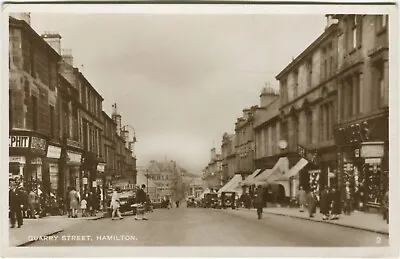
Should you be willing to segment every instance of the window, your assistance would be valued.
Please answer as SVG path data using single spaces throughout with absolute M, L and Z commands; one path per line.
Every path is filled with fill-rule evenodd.
M 49 107 L 50 117 L 50 137 L 52 138 L 56 137 L 54 135 L 54 107 L 50 105 Z
M 352 47 L 354 50 L 357 46 L 357 40 L 358 36 L 356 35 L 358 35 L 357 30 L 358 25 L 357 22 L 357 17 L 355 14 L 353 18 L 352 36 L 352 43 L 353 41 Z
M 335 70 L 333 56 L 331 56 L 329 61 L 330 65 L 330 73 L 331 71 L 330 76 L 332 76 L 334 74 Z
M 360 92 L 360 75 L 358 74 L 354 77 L 353 84 L 354 82 L 353 88 L 354 86 L 354 99 L 355 97 L 354 104 L 354 114 L 357 115 L 360 113 L 360 97 L 361 99 Z
M 376 77 L 375 81 L 377 82 L 376 85 L 375 90 L 377 88 L 375 97 L 377 101 L 374 103 L 377 103 L 376 108 L 379 108 L 384 106 L 385 104 L 385 89 L 384 70 L 384 63 L 382 62 L 376 64 Z
M 296 71 L 298 70 L 294 71 L 294 78 L 293 93 L 293 97 L 296 98 L 297 98 L 298 94 L 298 71 Z
M 80 140 L 79 139 L 79 135 L 78 130 L 79 132 L 78 119 L 78 110 L 76 106 L 74 105 L 72 109 L 72 139 L 76 141 Z
M 37 99 L 36 97 L 32 95 L 31 97 L 32 111 L 32 128 L 33 130 L 37 130 L 37 111 L 38 113 L 37 108 Z
M 86 121 L 83 121 L 83 145 L 85 150 L 88 150 L 88 144 L 89 146 L 88 139 L 88 126 Z
M 387 28 L 387 22 L 388 18 L 387 15 L 379 15 L 378 17 L 377 15 L 376 24 L 376 29 L 378 34 L 379 34 L 386 30 Z
M 292 147 L 294 148 L 296 147 L 298 143 L 299 127 L 299 120 L 297 116 L 295 116 L 292 118 L 293 124 L 293 140 Z
M 312 139 L 313 131 L 312 126 L 313 128 L 312 117 L 312 112 L 313 111 L 309 110 L 306 112 L 307 128 L 307 143 L 312 144 Z
M 308 87 L 310 87 L 311 89 L 312 85 L 312 78 L 313 68 L 312 59 L 310 59 L 309 61 L 308 59 L 307 66 L 308 73 L 307 76 L 307 81 Z

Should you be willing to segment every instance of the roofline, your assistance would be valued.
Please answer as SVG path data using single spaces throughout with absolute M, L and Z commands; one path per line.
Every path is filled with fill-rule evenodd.
M 118 124 L 103 110 L 102 112 L 103 116 L 109 120 L 110 121 L 111 121 L 116 125 Z
M 86 81 L 92 90 L 94 90 L 95 93 L 100 97 L 103 102 L 104 100 L 104 99 L 100 94 L 91 84 L 88 80 L 82 73 L 83 72 L 78 72 L 81 77 L 82 78 Z
M 306 55 L 318 46 L 329 36 L 334 32 L 335 32 L 338 27 L 338 24 L 333 24 L 329 27 L 315 40 L 302 52 L 277 75 L 275 77 L 276 80 L 280 80 L 283 76 L 285 74 L 289 72 L 302 60 L 303 60 Z
M 52 56 L 59 61 L 62 59 L 61 55 L 59 54 L 34 30 L 26 21 L 17 19 L 13 17 L 9 16 L 9 27 L 15 27 L 19 26 L 23 29 L 26 29 L 28 33 L 32 34 L 34 38 L 40 42 L 43 46 L 45 46 Z

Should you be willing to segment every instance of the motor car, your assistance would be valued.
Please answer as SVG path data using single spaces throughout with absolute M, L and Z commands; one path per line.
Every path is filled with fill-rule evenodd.
M 132 191 L 125 191 L 121 192 L 119 197 L 120 203 L 120 212 L 123 213 L 131 213 L 135 215 L 136 213 L 136 207 L 132 205 L 134 205 L 136 201 L 135 200 L 135 193 Z
M 204 208 L 214 208 L 218 207 L 218 206 L 219 201 L 218 196 L 216 193 L 206 193 L 204 197 L 203 204 Z

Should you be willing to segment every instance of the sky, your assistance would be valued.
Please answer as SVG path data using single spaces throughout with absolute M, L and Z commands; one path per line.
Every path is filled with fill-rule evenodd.
M 259 104 L 259 93 L 266 83 L 273 87 L 279 88 L 275 76 L 323 32 L 326 21 L 324 15 L 284 15 L 260 14 L 256 15 L 224 14 L 197 15 L 133 14 L 71 14 L 31 13 L 31 25 L 40 35 L 46 31 L 58 32 L 62 36 L 61 49 L 71 49 L 74 57 L 74 66 L 82 69 L 85 76 L 103 97 L 103 110 L 111 116 L 113 102 L 117 104 L 118 111 L 122 117 L 122 124 L 131 125 L 135 130 L 138 141 L 135 146 L 138 166 L 145 166 L 152 160 L 176 160 L 178 164 L 193 173 L 199 174 L 210 160 L 210 149 L 214 146 L 220 151 L 223 132 L 234 133 L 234 124 L 244 108 Z

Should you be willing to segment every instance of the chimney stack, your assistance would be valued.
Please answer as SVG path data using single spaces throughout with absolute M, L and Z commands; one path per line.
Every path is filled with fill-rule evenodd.
M 113 108 L 112 118 L 117 125 L 116 128 L 117 128 L 116 131 L 118 136 L 121 136 L 121 126 L 122 128 L 121 121 L 121 114 L 120 116 L 117 112 L 117 106 L 115 102 L 112 106 Z
M 332 14 L 328 14 L 327 16 L 326 14 L 327 21 L 325 29 L 328 29 L 331 25 L 339 23 L 338 22 L 338 20 L 332 17 L 334 16 Z
M 16 19 L 25 21 L 30 27 L 31 23 L 31 20 L 30 13 L 26 13 L 22 12 L 23 13 L 10 13 L 9 15 L 14 18 Z
M 262 90 L 260 96 L 260 107 L 266 107 L 279 96 L 278 91 L 269 86 L 262 88 Z
M 45 33 L 40 36 L 57 52 L 60 56 L 61 54 L 61 35 L 55 32 L 48 32 L 46 31 Z
M 73 61 L 72 50 L 70 49 L 62 49 L 61 52 L 62 59 L 68 64 L 73 67 Z

